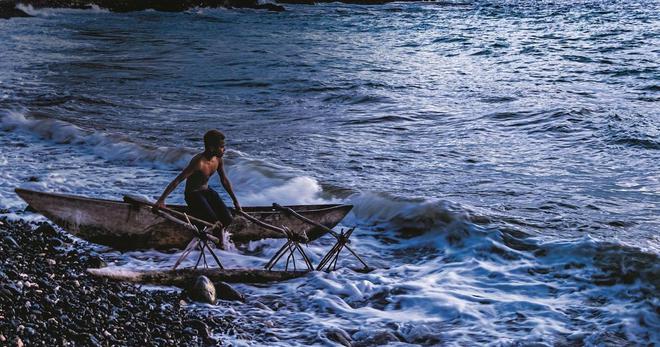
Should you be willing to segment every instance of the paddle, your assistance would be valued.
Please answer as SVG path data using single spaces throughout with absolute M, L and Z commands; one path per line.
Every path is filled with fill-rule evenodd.
M 205 252 L 206 248 L 213 257 L 220 269 L 224 268 L 216 254 L 206 242 L 210 240 L 217 245 L 222 246 L 221 240 L 209 233 L 222 223 L 212 224 L 206 221 L 193 217 L 189 216 L 185 213 L 180 212 L 166 207 L 159 207 L 147 199 L 139 196 L 131 195 L 125 195 L 124 200 L 129 203 L 145 205 L 152 207 L 153 212 L 171 221 L 184 226 L 193 231 L 195 235 L 191 241 L 184 250 L 173 266 L 173 270 L 177 268 L 182 262 L 194 249 L 199 248 L 200 254 L 194 267 L 196 270 L 200 262 L 203 258 L 205 268 L 208 267 Z M 199 224 L 206 226 L 205 230 L 200 230 L 191 223 L 192 220 Z M 173 214 L 182 218 L 185 218 L 186 222 L 182 220 L 169 215 L 168 213 Z
M 141 205 L 145 205 L 153 207 L 155 213 L 157 213 L 161 210 L 174 215 L 208 227 L 212 229 L 215 225 L 208 222 L 202 219 L 196 218 L 185 213 L 177 211 L 167 207 L 159 207 L 154 203 L 141 196 L 131 194 L 127 194 L 123 197 L 125 202 Z M 167 214 L 163 213 L 158 213 L 167 218 Z M 183 223 L 188 224 L 180 220 L 178 220 Z

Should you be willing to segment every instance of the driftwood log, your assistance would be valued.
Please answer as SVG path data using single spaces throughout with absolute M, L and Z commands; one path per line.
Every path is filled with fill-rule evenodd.
M 92 276 L 107 278 L 113 280 L 119 281 L 161 285 L 169 285 L 182 288 L 186 288 L 196 281 L 197 278 L 201 275 L 208 277 L 214 284 L 222 282 L 235 283 L 264 283 L 285 281 L 303 276 L 309 271 L 270 271 L 259 269 L 195 269 L 159 270 L 141 270 L 139 271 L 108 268 L 101 268 L 97 269 L 91 268 L 87 270 Z

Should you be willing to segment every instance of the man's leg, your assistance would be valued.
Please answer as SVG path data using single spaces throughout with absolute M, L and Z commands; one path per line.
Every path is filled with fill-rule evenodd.
M 188 206 L 189 212 L 191 215 L 197 218 L 202 219 L 210 223 L 214 223 L 219 220 L 213 208 L 209 203 L 205 196 L 204 191 L 197 191 L 193 192 L 185 192 L 185 199 Z
M 213 210 L 214 214 L 221 223 L 226 227 L 231 224 L 233 218 L 229 210 L 220 197 L 214 190 L 209 188 L 204 193 L 206 200 Z

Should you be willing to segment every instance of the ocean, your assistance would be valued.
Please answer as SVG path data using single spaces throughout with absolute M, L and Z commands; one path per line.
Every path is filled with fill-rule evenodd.
M 235 345 L 329 345 L 332 329 L 343 329 L 356 341 L 391 341 L 403 345 L 652 345 L 660 343 L 660 13 L 659 1 L 470 0 L 364 5 L 288 5 L 282 14 L 251 10 L 193 9 L 179 14 L 150 11 L 116 14 L 104 10 L 24 9 L 35 17 L 0 21 L 0 210 L 12 218 L 39 220 L 12 191 L 17 187 L 114 199 L 131 192 L 155 198 L 202 146 L 201 137 L 207 129 L 219 129 L 227 135 L 227 171 L 242 205 L 349 203 L 355 207 L 337 229 L 356 227 L 351 246 L 377 270 L 365 275 L 351 271 L 358 263 L 345 253 L 335 273 L 318 273 L 270 286 L 236 286 L 251 299 L 231 307 L 198 305 L 219 315 L 232 315 L 253 334 L 220 336 Z M 239 250 L 219 252 L 229 267 L 261 267 L 283 242 L 264 239 Z M 165 268 L 174 264 L 176 254 L 147 251 L 122 253 L 99 248 L 119 268 Z M 307 248 L 315 264 L 334 241 L 327 236 Z M 167 202 L 183 203 L 182 187 Z M 221 192 L 218 179 L 210 184 Z

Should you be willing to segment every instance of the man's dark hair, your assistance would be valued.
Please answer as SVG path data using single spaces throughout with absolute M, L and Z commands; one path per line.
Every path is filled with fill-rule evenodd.
M 219 147 L 224 146 L 225 142 L 225 135 L 221 132 L 217 130 L 213 129 L 215 130 L 210 130 L 205 133 L 204 138 L 204 145 L 207 149 Z

